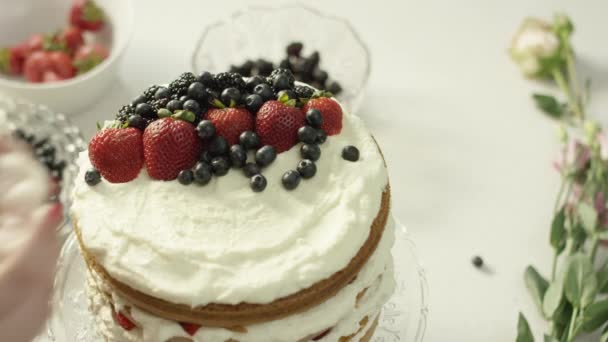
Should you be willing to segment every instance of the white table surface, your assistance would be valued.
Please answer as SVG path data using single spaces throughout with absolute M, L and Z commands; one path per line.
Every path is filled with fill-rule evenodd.
M 557 151 L 554 125 L 535 110 L 528 94 L 543 86 L 522 79 L 508 58 L 506 50 L 513 32 L 525 15 L 551 16 L 555 10 L 566 10 L 576 24 L 574 43 L 584 68 L 594 77 L 594 96 L 591 113 L 598 116 L 602 105 L 608 105 L 608 47 L 606 42 L 608 2 L 599 0 L 577 1 L 484 1 L 326 1 L 307 1 L 310 6 L 322 6 L 324 11 L 349 18 L 371 48 L 373 56 L 372 74 L 365 103 L 359 113 L 369 125 L 382 146 L 389 166 L 394 197 L 393 211 L 409 228 L 428 276 L 430 317 L 425 341 L 514 341 L 518 310 L 523 310 L 534 327 L 543 326 L 522 283 L 522 271 L 530 262 L 547 271 L 550 261 L 547 234 L 553 200 L 558 186 L 558 177 L 551 169 L 550 162 Z M 73 118 L 88 138 L 95 130 L 95 122 L 111 116 L 122 105 L 151 84 L 170 80 L 190 67 L 189 61 L 196 40 L 204 26 L 246 6 L 249 1 L 139 0 L 136 4 L 137 19 L 134 37 L 122 62 L 120 80 L 110 92 L 100 95 L 101 102 Z M 470 260 L 476 254 L 482 255 L 493 271 L 490 275 L 472 268 Z

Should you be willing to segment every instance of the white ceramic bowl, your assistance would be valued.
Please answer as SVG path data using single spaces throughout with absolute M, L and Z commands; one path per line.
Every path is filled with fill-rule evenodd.
M 0 75 L 0 91 L 14 97 L 23 98 L 33 102 L 46 105 L 56 111 L 68 114 L 76 114 L 87 105 L 94 103 L 112 83 L 117 73 L 118 61 L 125 50 L 132 34 L 134 12 L 132 0 L 96 0 L 99 6 L 103 8 L 109 18 L 109 24 L 98 34 L 96 39 L 108 45 L 111 51 L 110 56 L 101 64 L 89 72 L 69 80 L 45 84 L 33 84 L 21 79 Z M 34 33 L 52 32 L 67 25 L 72 0 L 0 0 L 0 46 L 9 46 L 25 40 Z

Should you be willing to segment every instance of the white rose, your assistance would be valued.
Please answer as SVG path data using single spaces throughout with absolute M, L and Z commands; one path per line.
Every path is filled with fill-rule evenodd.
M 539 19 L 533 18 L 526 18 L 518 30 L 511 43 L 510 52 L 512 58 L 519 66 L 524 75 L 531 77 L 538 77 L 545 76 L 552 71 L 548 69 L 554 64 L 550 62 L 558 58 L 560 47 L 560 40 L 553 30 L 551 25 Z

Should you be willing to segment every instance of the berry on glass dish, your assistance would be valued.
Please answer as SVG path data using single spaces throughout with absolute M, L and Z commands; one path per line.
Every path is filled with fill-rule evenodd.
M 302 160 L 291 170 L 284 170 L 281 181 L 285 189 L 292 190 L 299 186 L 301 181 L 313 178 L 317 173 L 317 163 L 322 155 L 320 146 L 330 136 L 341 133 L 343 115 L 341 107 L 326 91 L 306 91 L 304 97 L 297 94 L 297 87 L 308 87 L 296 84 L 294 75 L 288 69 L 276 69 L 267 77 L 245 78 L 234 72 L 215 74 L 204 72 L 198 76 L 191 73 L 182 74 L 167 86 L 152 85 L 129 104 L 122 107 L 114 119 L 92 139 L 89 152 L 94 169 L 85 173 L 85 181 L 91 186 L 96 186 L 105 180 L 111 183 L 128 182 L 138 177 L 140 168 L 146 168 L 148 176 L 154 181 L 175 181 L 185 186 L 206 186 L 212 179 L 226 176 L 232 169 L 242 169 L 242 174 L 249 179 L 249 186 L 253 192 L 263 192 L 269 183 L 263 174 L 282 153 L 296 154 Z M 106 137 L 112 137 L 114 146 L 100 148 Z M 350 151 L 344 158 L 354 160 Z M 119 163 L 111 166 L 109 161 Z
M 0 73 L 19 78 L 31 83 L 50 83 L 70 79 L 91 70 L 108 58 L 110 49 L 97 41 L 96 32 L 103 28 L 106 21 L 104 11 L 92 0 L 75 0 L 70 13 L 70 18 L 65 27 L 61 28 L 53 33 L 39 33 L 31 35 L 28 39 L 15 45 L 0 48 Z M 87 35 L 83 34 L 86 31 L 91 31 Z

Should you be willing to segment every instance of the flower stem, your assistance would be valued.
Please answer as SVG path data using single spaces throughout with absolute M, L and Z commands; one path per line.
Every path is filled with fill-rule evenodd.
M 565 77 L 564 76 L 562 71 L 556 68 L 552 72 L 553 77 L 562 92 L 567 96 L 568 100 L 568 105 L 570 109 L 575 115 L 579 119 L 582 121 L 584 120 L 584 115 L 578 104 L 578 102 L 575 98 Z
M 596 256 L 598 248 L 599 242 L 599 238 L 598 240 L 597 236 L 594 236 L 592 242 L 591 252 L 590 255 L 592 263 L 595 263 Z
M 554 281 L 556 276 L 556 272 L 557 266 L 558 256 L 559 256 L 557 251 L 555 251 L 553 257 L 552 264 L 551 281 Z
M 574 328 L 578 314 L 578 308 L 574 308 L 569 325 L 568 330 L 566 342 L 572 342 L 574 339 L 575 335 L 573 334 L 574 330 Z

